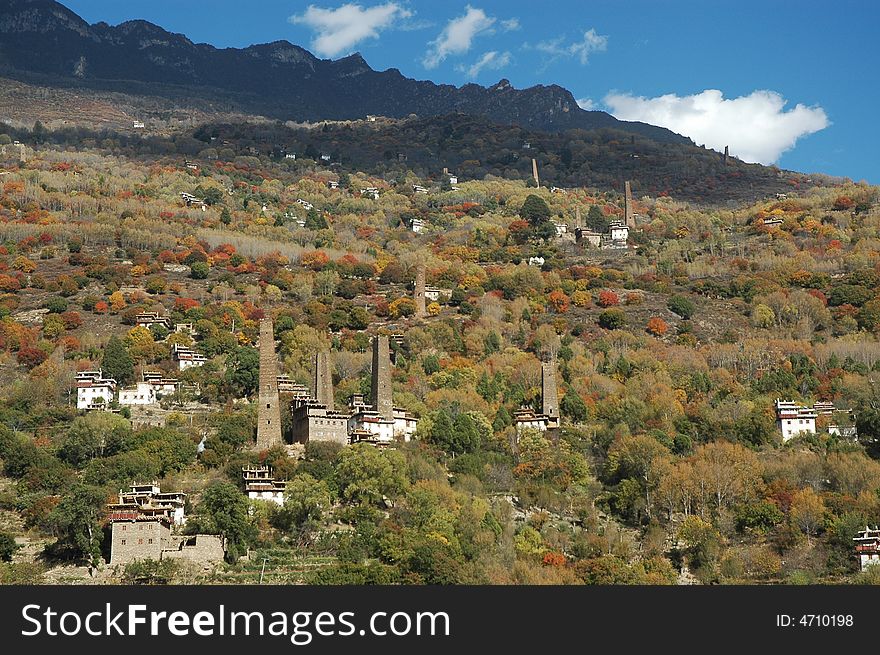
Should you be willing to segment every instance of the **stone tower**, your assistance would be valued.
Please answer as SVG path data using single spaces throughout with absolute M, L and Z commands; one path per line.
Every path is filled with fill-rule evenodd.
M 427 315 L 426 306 L 425 288 L 426 284 L 426 268 L 424 264 L 420 264 L 417 269 L 414 292 L 415 314 L 415 318 L 423 318 Z
M 576 228 L 581 228 L 583 227 L 581 214 L 579 206 L 576 206 L 576 210 L 575 225 Z
M 729 146 L 725 146 L 723 160 L 724 164 L 727 164 L 729 160 Z
M 549 417 L 548 427 L 560 427 L 558 395 L 556 381 L 556 358 L 552 357 L 550 362 L 542 362 L 542 413 Z
M 277 384 L 277 364 L 273 326 L 271 318 L 265 318 L 260 321 L 259 350 L 259 392 L 258 396 L 259 404 L 256 448 L 260 450 L 264 450 L 283 443 L 282 439 L 279 394 Z
M 314 396 L 317 401 L 325 406 L 330 410 L 334 410 L 334 397 L 330 351 L 317 352 L 314 357 Z
M 630 181 L 625 181 L 625 219 L 626 225 L 630 228 L 635 228 L 635 222 L 634 218 L 631 185 Z
M 540 187 L 538 172 L 538 168 L 537 163 L 535 158 L 532 158 L 532 170 L 534 181 L 535 179 L 536 186 Z
M 371 400 L 373 408 L 381 418 L 388 420 L 393 419 L 393 408 L 390 351 L 389 337 L 385 335 L 377 335 L 373 340 Z

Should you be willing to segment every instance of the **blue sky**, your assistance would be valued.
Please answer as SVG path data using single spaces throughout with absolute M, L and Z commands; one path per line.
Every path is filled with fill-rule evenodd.
M 243 4 L 240 0 L 147 0 L 61 0 L 89 22 L 105 21 L 113 25 L 137 17 L 218 47 L 238 47 L 284 39 L 303 46 L 325 58 L 336 58 L 359 50 L 374 69 L 398 68 L 405 76 L 458 85 L 473 82 L 489 86 L 503 77 L 519 88 L 540 84 L 558 84 L 570 90 L 586 107 L 606 110 L 621 118 L 662 124 L 711 147 L 730 145 L 731 152 L 749 161 L 775 162 L 783 168 L 845 176 L 880 184 L 880 130 L 877 125 L 880 78 L 876 32 L 880 17 L 880 4 L 870 0 L 825 2 L 806 0 L 537 0 L 420 2 L 413 0 L 320 0 L 312 3 L 287 0 L 259 0 Z

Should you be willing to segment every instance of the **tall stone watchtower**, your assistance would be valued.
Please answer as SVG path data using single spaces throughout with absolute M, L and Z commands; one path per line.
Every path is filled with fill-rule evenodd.
M 414 291 L 415 313 L 415 318 L 423 318 L 427 315 L 425 290 L 426 284 L 426 268 L 424 264 L 420 264 L 417 268 Z
M 314 357 L 314 392 L 316 400 L 330 410 L 334 410 L 334 398 L 330 352 L 326 351 L 316 353 Z
M 373 341 L 371 400 L 373 408 L 382 419 L 393 420 L 393 408 L 390 351 L 389 337 L 385 335 L 377 335 Z
M 557 385 L 556 384 L 556 359 L 554 355 L 549 362 L 542 362 L 542 413 L 548 417 L 548 428 L 554 428 L 559 427 L 560 420 Z
M 532 166 L 533 178 L 537 187 L 540 187 L 537 162 L 535 158 L 532 158 Z
M 636 227 L 634 218 L 632 194 L 630 181 L 625 181 L 625 196 L 624 200 L 625 204 L 625 221 L 627 226 L 632 229 Z
M 256 447 L 261 451 L 283 443 L 282 437 L 279 394 L 277 384 L 277 361 L 276 357 L 273 322 L 270 318 L 265 318 L 260 321 L 259 350 L 259 390 L 258 397 L 259 403 Z

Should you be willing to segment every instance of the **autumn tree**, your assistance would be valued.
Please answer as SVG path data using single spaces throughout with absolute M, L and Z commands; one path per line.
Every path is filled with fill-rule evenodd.
M 647 324 L 647 332 L 658 337 L 665 335 L 668 330 L 668 325 L 661 317 L 652 317 Z
M 659 482 L 660 472 L 665 469 L 670 459 L 668 448 L 652 437 L 645 435 L 625 435 L 615 440 L 608 452 L 608 459 L 606 468 L 611 476 L 618 479 L 633 478 L 637 479 L 641 487 L 645 502 L 646 514 L 650 518 L 652 503 L 651 495 Z
M 791 500 L 790 516 L 793 523 L 810 538 L 814 535 L 818 528 L 823 525 L 826 511 L 825 505 L 821 497 L 809 486 L 794 493 Z

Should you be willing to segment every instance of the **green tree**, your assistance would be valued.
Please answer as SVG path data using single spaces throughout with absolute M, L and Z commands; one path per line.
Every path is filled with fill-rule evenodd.
M 93 459 L 109 454 L 114 454 L 120 451 L 131 436 L 132 432 L 130 422 L 120 416 L 111 413 L 99 412 L 92 412 L 83 416 L 74 418 L 67 433 L 66 437 L 58 451 L 58 457 L 73 466 L 79 468 L 83 466 Z
M 611 330 L 620 329 L 626 325 L 626 315 L 624 311 L 618 308 L 613 308 L 603 311 L 598 318 L 598 323 L 602 328 Z
M 234 562 L 246 552 L 249 546 L 254 543 L 258 535 L 256 527 L 252 523 L 248 514 L 249 503 L 247 497 L 242 494 L 236 486 L 227 482 L 216 482 L 206 489 L 202 499 L 196 509 L 196 526 L 207 533 L 220 535 L 226 552 L 227 561 Z
M 248 346 L 239 346 L 226 356 L 226 363 L 225 382 L 236 397 L 249 397 L 257 390 L 259 383 L 259 354 L 256 349 Z
M 284 506 L 278 513 L 277 524 L 282 529 L 302 528 L 307 523 L 320 520 L 324 511 L 329 509 L 331 501 L 330 489 L 325 481 L 316 479 L 307 473 L 297 475 L 287 483 Z
M 535 229 L 550 220 L 551 213 L 550 209 L 545 201 L 537 195 L 529 194 L 523 204 L 519 213 L 520 217 L 529 222 Z
M 223 207 L 221 212 L 220 219 L 221 223 L 228 226 L 231 222 L 232 218 L 230 211 L 227 207 Z
M 305 229 L 316 230 L 326 229 L 328 225 L 323 215 L 314 208 L 313 208 L 308 211 L 305 223 Z
M 8 562 L 11 561 L 14 554 L 20 547 L 16 542 L 12 534 L 8 532 L 0 530 L 0 561 Z
M 379 450 L 368 444 L 357 444 L 344 450 L 339 454 L 336 464 L 336 474 L 343 499 L 357 503 L 380 505 L 385 498 L 393 499 L 404 491 L 407 483 L 406 472 L 406 463 L 402 454 L 395 450 Z
M 560 408 L 564 416 L 569 418 L 576 423 L 583 422 L 588 418 L 588 409 L 582 398 L 575 391 L 572 387 L 569 387 L 566 392 L 560 404 Z
M 196 279 L 207 279 L 210 269 L 209 265 L 205 262 L 195 262 L 191 265 L 190 274 L 191 278 Z
M 110 338 L 105 348 L 102 363 L 102 371 L 104 376 L 116 380 L 118 384 L 125 384 L 129 382 L 133 379 L 134 369 L 134 362 L 128 350 L 122 340 L 117 336 L 113 334 Z
M 88 560 L 92 565 L 97 565 L 100 555 L 100 547 L 103 536 L 100 524 L 107 499 L 107 494 L 103 488 L 82 483 L 78 483 L 70 489 L 51 513 L 48 520 L 58 538 L 57 545 L 71 550 L 77 557 Z
M 598 205 L 592 205 L 587 213 L 586 222 L 587 227 L 594 232 L 603 233 L 607 232 L 610 224 L 609 219 L 604 214 Z
M 683 295 L 675 295 L 670 298 L 666 306 L 674 313 L 686 320 L 690 319 L 694 314 L 696 307 L 692 300 Z

